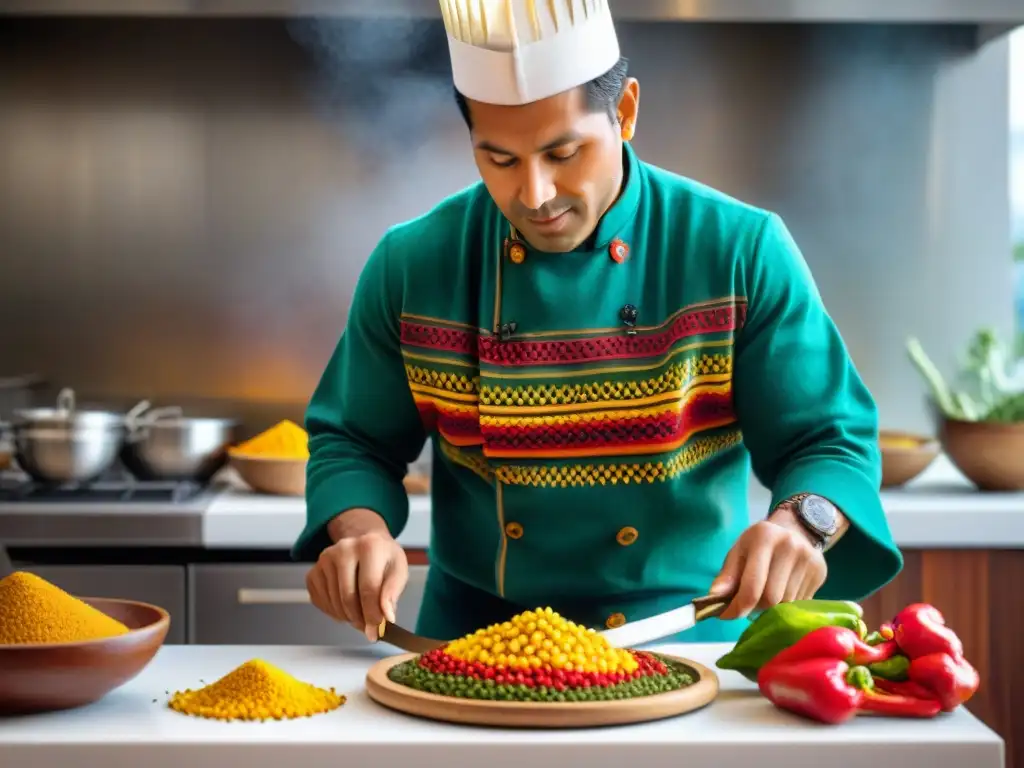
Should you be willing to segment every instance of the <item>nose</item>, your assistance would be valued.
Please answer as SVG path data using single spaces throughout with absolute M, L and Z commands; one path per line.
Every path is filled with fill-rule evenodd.
M 554 181 L 550 170 L 540 163 L 535 162 L 526 164 L 520 192 L 520 201 L 526 207 L 534 211 L 539 210 L 556 196 Z

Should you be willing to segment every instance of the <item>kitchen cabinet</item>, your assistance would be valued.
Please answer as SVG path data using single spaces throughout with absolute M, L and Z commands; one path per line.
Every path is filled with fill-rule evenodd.
M 308 564 L 200 564 L 189 566 L 190 642 L 198 644 L 289 645 L 329 645 L 357 650 L 368 645 L 365 636 L 347 624 L 341 624 L 324 615 L 309 603 L 305 582 Z M 414 627 L 422 599 L 428 565 L 410 565 L 409 581 L 397 608 L 396 617 L 399 624 L 407 628 Z
M 75 596 L 136 600 L 164 608 L 170 615 L 171 619 L 166 644 L 183 644 L 187 641 L 186 570 L 184 566 L 170 565 L 37 565 L 15 561 L 14 565 L 17 570 L 31 572 Z
M 978 670 L 981 681 L 979 690 L 967 705 L 968 709 L 1006 741 L 1005 768 L 1024 768 L 1024 666 L 1021 662 L 1021 637 L 1024 632 L 1024 599 L 1015 586 L 1024 583 L 1024 549 L 904 549 L 905 567 L 896 579 L 863 602 L 866 624 L 873 629 L 908 604 L 921 601 L 935 605 L 963 642 L 966 656 Z

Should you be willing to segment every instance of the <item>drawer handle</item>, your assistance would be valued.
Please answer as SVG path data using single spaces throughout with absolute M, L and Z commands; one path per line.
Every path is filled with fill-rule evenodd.
M 306 589 L 266 589 L 240 588 L 237 594 L 238 604 L 262 605 L 275 604 L 307 604 L 311 601 Z

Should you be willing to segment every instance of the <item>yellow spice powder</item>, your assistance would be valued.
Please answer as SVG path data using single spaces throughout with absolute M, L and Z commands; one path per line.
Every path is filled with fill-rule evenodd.
M 308 433 L 301 427 L 289 420 L 284 420 L 269 429 L 231 449 L 231 452 L 237 455 L 250 456 L 258 456 L 270 458 L 309 459 L 308 444 Z
M 169 708 L 184 714 L 222 720 L 276 720 L 306 717 L 335 710 L 346 702 L 346 697 L 335 692 L 333 688 L 323 689 L 298 680 L 263 660 L 252 659 L 219 680 L 201 689 L 176 692 L 169 701 Z
M 69 643 L 100 639 L 126 634 L 130 630 L 125 625 L 34 574 L 23 572 L 15 572 L 0 580 L 0 645 Z

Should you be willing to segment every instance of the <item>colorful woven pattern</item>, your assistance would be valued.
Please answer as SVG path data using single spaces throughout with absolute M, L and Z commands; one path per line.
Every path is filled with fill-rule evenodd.
M 417 316 L 403 318 L 401 333 L 407 380 L 426 429 L 441 436 L 441 449 L 449 459 L 490 481 L 497 467 L 499 479 L 507 484 L 562 487 L 664 480 L 686 470 L 711 454 L 740 442 L 736 429 L 703 438 L 704 433 L 736 424 L 732 401 L 733 335 L 745 316 L 746 303 L 733 297 L 681 310 L 656 327 L 639 328 L 635 336 L 600 330 L 497 342 L 492 335 L 461 325 Z M 578 465 L 515 464 L 519 461 L 580 460 Z M 658 457 L 656 461 L 625 460 L 642 456 Z

